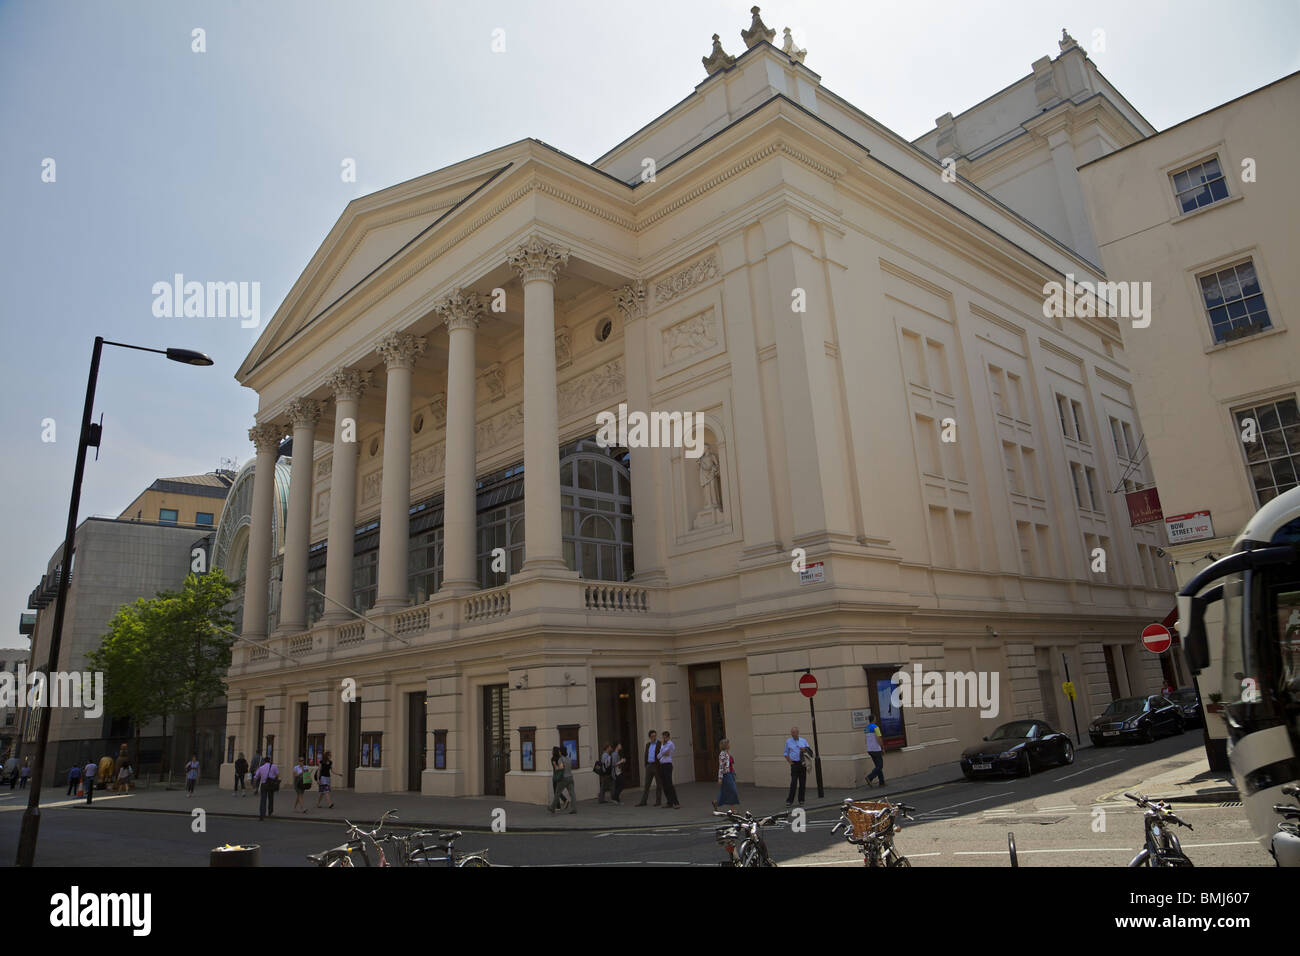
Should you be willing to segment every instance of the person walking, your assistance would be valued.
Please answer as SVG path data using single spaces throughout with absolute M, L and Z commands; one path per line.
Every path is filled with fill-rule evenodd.
M 273 816 L 275 794 L 280 785 L 279 770 L 274 761 L 268 758 L 260 764 L 253 778 L 259 792 L 259 821 L 267 816 Z
M 613 799 L 615 803 L 621 804 L 620 796 L 624 785 L 625 775 L 626 759 L 623 754 L 621 742 L 615 742 L 612 751 L 614 780 Z
M 131 775 L 131 764 L 128 762 L 122 764 L 117 776 L 117 788 L 118 792 L 125 792 L 131 789 L 131 785 L 130 781 Z
M 30 758 L 25 758 L 19 773 L 20 780 L 19 789 L 26 789 L 31 773 Z
M 71 796 L 75 796 L 82 776 L 82 767 L 79 765 L 75 765 L 69 769 L 67 777 L 68 782 L 67 795 Z
M 186 779 L 186 793 L 187 797 L 193 797 L 199 773 L 200 765 L 196 754 L 192 754 L 189 762 L 185 765 Z
M 613 744 L 607 744 L 597 761 L 595 769 L 599 779 L 599 787 L 598 802 L 602 804 L 606 802 L 605 796 L 607 792 L 612 793 L 614 781 L 614 771 Z
M 555 794 L 549 809 L 551 813 L 555 813 L 560 804 L 561 793 L 567 791 L 570 803 L 569 813 L 576 814 L 576 794 L 574 788 L 574 780 L 567 753 L 557 745 L 553 750 L 551 761 Z
M 319 784 L 317 808 L 321 807 L 321 800 L 328 795 L 328 808 L 333 808 L 331 783 L 332 771 L 332 753 L 328 751 L 324 753 L 319 766 Z
M 656 730 L 649 730 L 648 741 L 644 751 L 645 779 L 642 797 L 637 806 L 645 807 L 652 784 L 655 788 L 655 807 L 660 806 L 662 794 L 662 786 L 659 779 L 659 771 L 658 758 L 660 746 Z
M 249 770 L 249 764 L 243 752 L 241 750 L 234 764 L 234 769 L 235 777 L 233 795 L 237 794 L 242 796 L 246 796 L 247 790 L 245 783 L 245 777 Z
M 715 811 L 722 806 L 731 806 L 733 810 L 737 809 L 740 803 L 735 778 L 735 772 L 734 759 L 729 752 L 729 741 L 726 737 L 720 741 L 719 767 L 718 771 L 719 793 L 713 804 Z
M 872 772 L 867 776 L 866 783 L 869 787 L 873 777 L 879 777 L 880 786 L 884 787 L 886 783 L 883 772 L 883 755 L 882 736 L 880 728 L 874 721 L 874 716 L 868 712 L 867 719 L 867 725 L 864 731 L 866 743 L 866 750 L 874 765 Z
M 661 785 L 665 800 L 664 808 L 680 809 L 672 779 L 673 771 L 673 755 L 675 748 L 669 731 L 665 730 L 662 735 L 663 739 L 657 760 Z
M 88 761 L 82 769 L 82 779 L 86 797 L 86 805 L 92 804 L 97 769 L 97 765 L 92 761 Z
M 293 777 L 295 793 L 295 802 L 292 810 L 307 813 L 308 809 L 305 804 L 305 794 L 311 785 L 311 768 L 307 765 L 305 756 L 300 755 L 297 763 L 293 768 Z
M 9 750 L 9 755 L 5 761 L 4 766 L 4 773 L 8 780 L 11 789 L 13 789 L 17 781 L 18 773 L 18 758 Z
M 806 798 L 806 789 L 807 773 L 803 761 L 804 752 L 812 749 L 806 740 L 799 735 L 798 727 L 793 727 L 789 738 L 785 739 L 784 756 L 790 766 L 790 786 L 785 806 L 789 807 L 793 805 L 797 791 L 799 804 L 803 804 Z

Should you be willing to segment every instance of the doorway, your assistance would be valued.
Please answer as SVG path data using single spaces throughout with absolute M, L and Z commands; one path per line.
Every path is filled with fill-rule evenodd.
M 297 703 L 297 743 L 298 747 L 295 759 L 300 757 L 305 759 L 307 748 L 309 706 L 307 701 Z
M 360 762 L 361 712 L 361 701 L 350 701 L 347 705 L 347 785 L 350 789 L 355 788 L 356 780 L 356 771 Z
M 626 788 L 634 788 L 640 785 L 639 772 L 643 759 L 639 754 L 640 739 L 637 729 L 635 707 L 635 678 L 596 678 L 597 718 L 597 751 L 602 752 L 605 745 L 611 743 L 622 743 L 625 762 L 622 785 Z
M 483 794 L 503 796 L 505 792 L 505 778 L 510 769 L 509 708 L 508 684 L 487 685 L 483 689 L 483 743 L 484 767 Z
M 1059 730 L 1061 725 L 1057 703 L 1056 686 L 1052 670 L 1051 657 L 1051 650 L 1043 648 L 1035 648 L 1038 682 L 1043 711 L 1043 717 L 1055 730 Z
M 407 731 L 408 739 L 408 754 L 407 761 L 408 771 L 407 790 L 419 792 L 422 788 L 422 773 L 426 767 L 427 735 L 427 696 L 425 692 L 407 693 L 408 709 Z
M 726 736 L 720 664 L 693 665 L 689 670 L 690 698 L 692 721 L 694 780 L 699 781 L 710 781 L 716 778 L 718 745 L 721 739 Z

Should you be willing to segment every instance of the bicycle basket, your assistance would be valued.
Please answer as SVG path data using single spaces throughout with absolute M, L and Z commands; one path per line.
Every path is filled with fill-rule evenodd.
M 881 836 L 890 832 L 894 824 L 896 807 L 888 802 L 866 801 L 856 801 L 846 807 L 845 812 L 853 830 L 853 838 L 860 840 L 872 835 Z

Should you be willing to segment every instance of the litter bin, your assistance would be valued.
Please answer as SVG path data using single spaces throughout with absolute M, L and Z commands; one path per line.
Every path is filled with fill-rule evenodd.
M 210 867 L 256 867 L 260 865 L 260 845 L 256 844 L 249 845 L 227 845 L 215 848 L 210 851 Z

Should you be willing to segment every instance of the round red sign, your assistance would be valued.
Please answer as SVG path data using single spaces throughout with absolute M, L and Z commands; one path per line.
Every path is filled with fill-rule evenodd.
M 1150 651 L 1158 654 L 1168 650 L 1172 642 L 1171 634 L 1167 628 L 1160 624 L 1151 624 L 1144 628 L 1141 635 L 1144 646 Z
M 806 697 L 812 697 L 817 693 L 818 685 L 816 678 L 810 674 L 804 674 L 799 679 L 798 683 L 800 692 Z

